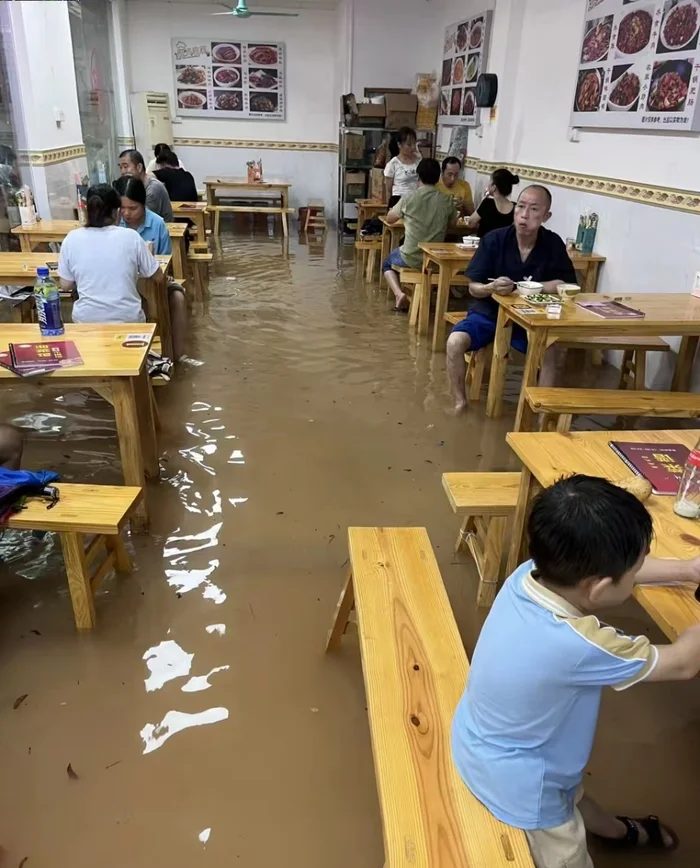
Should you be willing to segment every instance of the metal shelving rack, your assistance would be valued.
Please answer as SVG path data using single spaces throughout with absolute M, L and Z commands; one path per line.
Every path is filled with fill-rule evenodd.
M 347 224 L 355 222 L 356 217 L 356 197 L 348 198 L 346 194 L 346 172 L 361 171 L 366 172 L 365 189 L 364 196 L 358 198 L 369 198 L 369 172 L 373 167 L 374 155 L 387 135 L 396 131 L 378 127 L 366 127 L 348 126 L 341 124 L 339 128 L 338 201 L 338 225 L 341 236 L 347 228 Z M 346 160 L 346 134 L 359 134 L 363 135 L 365 142 L 364 154 L 361 160 Z M 420 142 L 429 141 L 431 154 L 435 152 L 435 131 L 418 130 L 418 137 Z M 349 238 L 351 233 L 347 232 Z

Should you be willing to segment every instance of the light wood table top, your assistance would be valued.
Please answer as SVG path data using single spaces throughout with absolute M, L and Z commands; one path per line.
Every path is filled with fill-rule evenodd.
M 593 334 L 676 335 L 700 335 L 700 300 L 687 293 L 678 294 L 660 293 L 635 293 L 617 295 L 581 294 L 574 300 L 563 303 L 561 317 L 556 320 L 547 319 L 545 313 L 524 314 L 516 309 L 516 305 L 527 307 L 527 299 L 514 294 L 509 296 L 493 295 L 493 299 L 504 308 L 511 319 L 529 330 L 540 329 L 568 336 L 575 332 L 587 337 Z M 644 318 L 626 319 L 604 319 L 580 307 L 576 301 L 590 301 L 601 302 L 614 300 L 645 313 Z
M 593 476 L 602 476 L 614 482 L 630 476 L 631 472 L 608 444 L 612 441 L 650 443 L 680 443 L 692 449 L 700 437 L 700 430 L 683 430 L 586 432 L 565 434 L 551 433 L 509 433 L 505 439 L 541 487 L 548 487 L 562 477 L 577 473 Z M 653 520 L 654 530 L 651 553 L 654 557 L 686 560 L 700 556 L 700 522 L 679 517 L 673 511 L 675 497 L 652 495 L 646 503 Z M 637 586 L 634 596 L 668 637 L 673 640 L 687 627 L 700 623 L 700 604 L 695 600 L 693 589 L 682 587 Z M 520 549 L 522 534 L 514 544 Z
M 40 235 L 49 234 L 64 235 L 76 228 L 80 228 L 80 223 L 76 220 L 61 220 L 43 219 L 32 225 L 23 225 L 17 226 L 12 229 L 12 234 L 22 235 L 26 234 L 33 235 Z
M 455 243 L 437 242 L 430 243 L 420 243 L 418 246 L 431 260 L 439 264 L 443 263 L 468 264 L 472 259 L 477 249 L 466 249 L 462 248 Z
M 32 253 L 0 252 L 0 284 L 14 284 L 29 285 L 35 280 L 37 267 L 46 267 L 49 262 L 57 262 L 57 256 L 50 251 L 43 253 Z M 55 270 L 51 274 L 56 277 Z
M 207 207 L 207 203 L 203 201 L 194 202 L 184 201 L 171 201 L 171 205 L 173 212 L 183 216 L 188 216 L 189 213 L 197 212 L 202 213 L 206 211 Z
M 136 333 L 149 335 L 152 340 L 156 325 L 152 323 L 112 324 L 65 324 L 65 335 L 54 338 L 42 338 L 38 325 L 30 324 L 1 323 L 0 328 L 0 349 L 6 350 L 9 343 L 37 343 L 49 340 L 55 341 L 68 340 L 74 341 L 83 359 L 83 365 L 58 369 L 47 375 L 46 379 L 59 379 L 107 377 L 137 377 L 143 368 L 149 346 L 125 348 L 122 344 L 127 334 Z M 0 367 L 0 381 L 16 383 L 27 381 Z
M 250 182 L 244 177 L 222 176 L 209 176 L 204 179 L 205 186 L 210 187 L 243 187 L 253 189 L 272 189 L 287 188 L 291 187 L 291 182 L 279 179 L 272 179 L 255 182 Z

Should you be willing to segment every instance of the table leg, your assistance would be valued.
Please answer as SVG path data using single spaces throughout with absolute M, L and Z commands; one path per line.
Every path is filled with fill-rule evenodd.
M 437 295 L 432 348 L 433 352 L 444 351 L 445 347 L 445 334 L 446 330 L 445 315 L 449 301 L 450 283 L 452 275 L 452 266 L 448 263 L 439 263 Z
M 671 391 L 689 391 L 690 387 L 694 362 L 700 337 L 696 336 L 686 336 L 682 338 L 678 354 L 673 378 L 671 387 Z
M 512 322 L 507 316 L 504 308 L 499 306 L 492 363 L 486 409 L 487 416 L 497 418 L 502 415 L 503 407 L 503 397 L 512 330 Z
M 529 470 L 524 466 L 521 475 L 519 493 L 515 513 L 513 518 L 511 534 L 511 543 L 506 568 L 506 576 L 510 576 L 521 562 L 522 553 L 525 543 L 525 527 L 533 486 L 533 477 Z
M 542 366 L 546 349 L 547 335 L 547 328 L 540 328 L 531 330 L 528 336 L 528 347 L 522 381 L 521 390 L 514 428 L 516 432 L 532 430 L 532 425 L 534 417 L 534 413 L 525 399 L 525 392 L 527 387 L 536 385 L 539 372 Z
M 418 334 L 423 336 L 428 335 L 431 298 L 432 292 L 432 269 L 433 263 L 424 259 L 420 301 L 418 313 Z
M 204 212 L 198 211 L 193 214 L 193 219 L 197 232 L 197 239 L 199 243 L 206 244 L 207 241 L 204 216 Z
M 172 264 L 173 276 L 178 283 L 186 279 L 185 264 L 186 257 L 185 248 L 185 241 L 184 237 L 172 239 Z
M 287 214 L 285 210 L 282 210 L 281 217 L 283 232 L 284 237 L 288 237 L 288 229 Z
M 31 242 L 29 236 L 25 233 L 20 233 L 19 236 L 21 251 L 24 253 L 32 253 L 32 247 Z
M 135 528 L 140 531 L 148 530 L 149 520 L 145 479 L 145 472 L 141 434 L 139 425 L 138 408 L 135 391 L 134 378 L 122 377 L 111 378 L 112 392 L 124 481 L 126 485 L 137 486 L 143 488 L 143 499 L 134 512 L 132 522 Z
M 361 232 L 362 226 L 365 220 L 365 211 L 363 206 L 358 205 L 357 225 L 356 226 L 356 241 L 361 241 Z
M 215 201 L 214 188 L 210 185 L 207 184 L 205 188 L 205 196 L 208 208 L 215 205 Z
M 155 415 L 152 385 L 149 379 L 147 370 L 145 365 L 140 375 L 134 379 L 134 392 L 138 415 L 145 474 L 147 478 L 157 480 L 160 472 L 157 444 Z
M 584 290 L 585 293 L 595 293 L 597 290 L 598 275 L 599 267 L 599 262 L 595 261 L 589 261 L 587 265 Z

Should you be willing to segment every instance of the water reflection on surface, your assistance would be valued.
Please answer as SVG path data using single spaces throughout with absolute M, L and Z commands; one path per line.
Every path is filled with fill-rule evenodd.
M 508 376 L 506 420 L 485 420 L 482 401 L 464 420 L 450 419 L 443 358 L 409 337 L 405 318 L 391 315 L 385 293 L 355 275 L 351 250 L 337 253 L 335 238 L 282 241 L 260 232 L 232 235 L 225 220 L 222 237 L 211 242 L 215 254 L 209 298 L 193 307 L 191 355 L 207 364 L 179 372 L 167 388 L 158 390 L 162 479 L 149 487 L 153 521 L 150 535 L 130 537 L 135 573 L 105 581 L 96 600 L 98 628 L 92 635 L 75 635 L 58 538 L 7 531 L 0 541 L 0 748 L 5 786 L 0 787 L 0 842 L 12 867 L 28 857 L 27 868 L 139 868 L 152 864 L 177 868 L 237 864 L 249 868 L 343 868 L 382 863 L 381 829 L 357 642 L 350 635 L 334 660 L 322 657 L 323 642 L 347 566 L 346 528 L 350 525 L 427 526 L 469 652 L 484 615 L 474 611 L 476 579 L 472 565 L 451 556 L 458 524 L 444 497 L 439 476 L 447 470 L 516 470 L 517 463 L 504 443 L 518 389 L 517 373 Z M 684 842 L 680 865 L 700 864 L 700 841 L 692 808 L 700 755 L 700 693 L 696 684 L 642 687 L 607 699 L 587 787 L 608 806 L 633 813 L 655 811 L 674 826 Z M 67 481 L 121 483 L 113 410 L 94 393 L 18 388 L 4 391 L 3 414 L 28 429 L 27 467 L 57 469 Z M 616 622 L 628 630 L 654 632 L 633 604 Z M 630 868 L 637 859 L 596 853 L 596 866 Z M 69 762 L 80 779 L 66 775 Z

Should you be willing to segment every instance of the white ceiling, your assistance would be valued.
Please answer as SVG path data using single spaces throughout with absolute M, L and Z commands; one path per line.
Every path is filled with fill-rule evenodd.
M 258 9 L 310 9 L 330 10 L 338 8 L 339 0 L 248 0 L 248 5 L 252 12 Z M 220 5 L 212 0 L 167 0 L 167 2 L 184 3 L 193 3 L 211 5 Z M 227 1 L 224 5 L 232 6 L 236 5 L 236 0 Z

